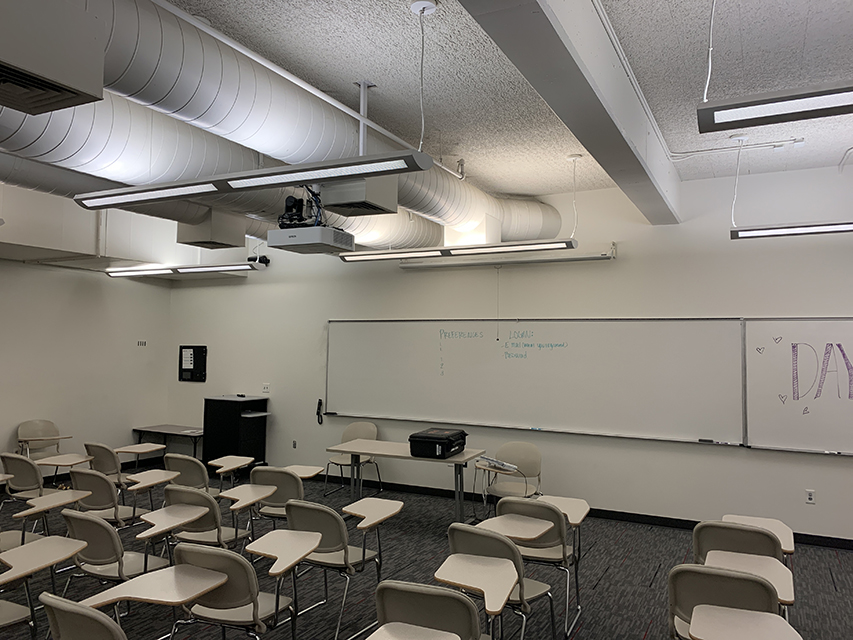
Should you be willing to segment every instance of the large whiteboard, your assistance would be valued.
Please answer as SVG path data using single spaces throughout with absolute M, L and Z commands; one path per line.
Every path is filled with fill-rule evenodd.
M 780 319 L 776 320 L 750 320 L 746 323 L 747 407 L 750 445 L 764 447 L 811 451 L 853 453 L 853 336 L 853 319 Z
M 329 321 L 326 409 L 345 416 L 420 420 L 435 422 L 554 430 L 594 434 L 690 441 L 705 439 L 740 444 L 743 432 L 742 322 L 738 319 L 676 320 L 563 320 Z

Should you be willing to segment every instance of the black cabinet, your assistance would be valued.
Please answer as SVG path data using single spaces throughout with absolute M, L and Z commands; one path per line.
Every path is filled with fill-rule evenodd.
M 252 456 L 256 463 L 265 463 L 266 431 L 267 407 L 268 398 L 258 397 L 229 395 L 209 398 L 205 398 L 204 417 L 203 462 L 205 463 L 226 455 Z

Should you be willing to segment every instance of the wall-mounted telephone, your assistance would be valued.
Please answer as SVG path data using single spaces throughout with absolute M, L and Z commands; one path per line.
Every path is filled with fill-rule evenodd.
M 192 346 L 182 345 L 179 349 L 179 372 L 178 377 L 179 381 L 206 382 L 207 346 Z

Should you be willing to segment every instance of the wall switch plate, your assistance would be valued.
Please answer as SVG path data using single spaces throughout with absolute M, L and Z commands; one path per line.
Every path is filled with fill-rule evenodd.
M 263 383 L 262 386 L 262 393 L 267 394 L 271 393 L 270 392 L 270 383 Z
M 805 489 L 806 497 L 806 504 L 810 504 L 812 505 L 816 504 L 816 491 L 811 489 Z

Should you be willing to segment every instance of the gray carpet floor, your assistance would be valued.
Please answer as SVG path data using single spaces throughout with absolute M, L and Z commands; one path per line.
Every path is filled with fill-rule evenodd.
M 582 552 L 579 566 L 582 615 L 572 635 L 573 640 L 658 639 L 667 638 L 667 575 L 672 566 L 692 559 L 691 531 L 588 517 L 582 527 Z M 790 622 L 805 640 L 841 640 L 853 637 L 853 551 L 799 544 L 793 560 L 796 602 L 790 613 Z M 402 500 L 405 504 L 402 512 L 382 525 L 383 577 L 438 585 L 432 576 L 448 554 L 447 528 L 454 518 L 452 499 L 387 491 L 381 497 Z M 353 577 L 343 617 L 341 638 L 348 638 L 375 620 L 374 593 L 377 575 L 372 567 Z M 302 640 L 332 640 L 345 581 L 334 573 L 329 575 L 330 603 L 298 616 L 298 637 Z M 166 606 L 135 604 L 121 622 L 129 640 L 152 640 L 169 632 L 174 616 Z M 559 629 L 563 626 L 565 575 L 548 567 L 529 566 L 527 576 L 552 584 Z M 322 598 L 323 589 L 322 571 L 314 569 L 299 579 L 299 602 L 302 609 Z M 525 637 L 533 640 L 546 640 L 551 637 L 547 601 L 536 601 Z M 323 498 L 321 481 L 305 482 L 306 498 L 339 509 L 349 503 L 348 488 Z M 68 597 L 79 601 L 105 588 L 92 578 L 78 578 L 73 581 Z M 220 629 L 200 624 L 182 628 L 176 638 L 219 639 Z M 274 583 L 267 573 L 272 561 L 260 558 L 255 564 L 262 590 L 274 591 Z M 6 530 L 18 528 L 11 515 L 24 507 L 7 503 L 0 511 L 0 528 Z M 126 528 L 119 533 L 127 550 L 143 551 L 135 536 L 145 525 Z M 14 640 L 30 638 L 25 624 L 0 630 L 0 638 Z M 44 571 L 29 581 L 34 595 L 50 588 L 49 572 Z M 519 617 L 505 614 L 506 638 L 518 637 Z M 58 512 L 50 515 L 51 533 L 65 534 L 64 522 Z M 290 638 L 289 623 L 263 634 L 265 638 Z M 351 544 L 361 545 L 361 533 L 355 530 L 357 519 L 347 520 Z M 26 604 L 23 588 L 1 594 L 3 599 Z M 41 634 L 47 629 L 45 614 L 37 612 Z M 272 529 L 270 522 L 257 524 L 257 535 Z M 228 630 L 227 638 L 244 637 L 239 630 Z M 162 490 L 154 494 L 155 508 L 162 503 Z M 224 523 L 231 521 L 227 506 L 223 504 Z M 289 579 L 282 592 L 290 596 Z M 370 536 L 367 547 L 375 548 L 375 540 Z M 61 590 L 67 573 L 58 579 Z M 571 586 L 571 607 L 576 606 Z

